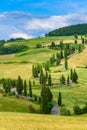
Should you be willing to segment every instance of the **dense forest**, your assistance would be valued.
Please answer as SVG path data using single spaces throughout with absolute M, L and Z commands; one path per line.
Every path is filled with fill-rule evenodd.
M 79 35 L 83 35 L 87 33 L 87 24 L 76 24 L 78 25 L 73 25 L 60 28 L 52 31 L 45 35 L 46 36 L 69 36 L 77 34 Z

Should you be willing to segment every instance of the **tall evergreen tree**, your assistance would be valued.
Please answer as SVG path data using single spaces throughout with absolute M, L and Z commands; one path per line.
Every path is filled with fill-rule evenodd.
M 56 65 L 59 65 L 61 61 L 60 54 L 58 52 L 56 55 Z
M 76 45 L 78 43 L 77 39 L 75 39 L 74 42 Z
M 64 58 L 66 59 L 68 55 L 67 54 L 68 50 L 66 48 L 64 51 Z
M 48 71 L 46 71 L 46 81 L 48 78 Z
M 52 79 L 50 74 L 49 73 L 48 81 L 48 85 L 51 86 L 52 84 Z
M 45 64 L 45 70 L 49 71 L 49 63 L 48 60 Z
M 6 84 L 7 90 L 7 92 L 11 92 L 11 81 L 12 80 L 8 79 Z
M 62 104 L 62 99 L 61 92 L 59 92 L 58 101 L 58 105 L 61 106 Z
M 29 82 L 29 96 L 32 97 L 32 87 L 30 79 Z
M 67 85 L 71 84 L 70 83 L 70 79 L 68 74 L 67 81 Z
M 66 57 L 65 59 L 65 68 L 67 71 L 68 67 L 68 62 Z
M 51 48 L 55 48 L 56 46 L 55 42 L 52 42 L 51 44 Z
M 34 65 L 32 65 L 32 75 L 34 78 Z
M 16 85 L 16 89 L 18 93 L 18 94 L 22 94 L 23 88 L 23 81 L 19 75 L 17 81 Z
M 60 79 L 61 86 L 62 85 L 64 85 L 66 80 L 63 74 L 62 75 Z
M 63 56 L 63 52 L 61 48 L 60 50 L 60 57 L 62 60 Z
M 82 44 L 85 44 L 85 41 L 83 37 L 82 40 Z
M 52 103 L 52 100 L 53 96 L 51 90 L 50 91 L 49 87 L 47 87 L 43 86 L 41 92 L 42 103 L 41 104 L 42 108 L 42 112 L 45 114 L 47 114 L 51 112 L 51 107 L 50 109 L 49 103 Z
M 43 73 L 43 69 L 41 69 L 39 80 L 39 82 L 41 85 L 45 85 L 47 80 L 45 74 Z
M 77 83 L 78 77 L 77 73 L 74 69 L 73 78 L 73 82 Z
M 73 70 L 71 68 L 70 73 L 70 78 L 72 81 L 73 83 Z
M 27 96 L 27 89 L 26 80 L 24 80 L 24 96 Z

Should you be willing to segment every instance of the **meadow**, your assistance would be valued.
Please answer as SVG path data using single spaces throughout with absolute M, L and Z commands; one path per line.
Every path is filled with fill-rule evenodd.
M 57 103 L 58 97 L 58 93 L 61 92 L 62 96 L 62 100 L 63 106 L 69 110 L 70 110 L 72 116 L 56 116 L 52 115 L 34 114 L 30 114 L 29 106 L 32 105 L 35 109 L 36 113 L 38 113 L 40 108 L 39 104 L 34 102 L 30 102 L 29 100 L 12 96 L 0 94 L 0 130 L 52 130 L 82 130 L 86 130 L 87 128 L 87 113 L 86 115 L 82 115 L 76 116 L 74 114 L 73 107 L 76 105 L 80 105 L 78 106 L 83 107 L 87 101 L 87 67 L 86 69 L 87 61 L 87 49 L 85 44 L 85 49 L 80 53 L 74 55 L 68 59 L 68 64 L 69 68 L 68 70 L 64 70 L 64 62 L 63 60 L 59 66 L 54 66 L 50 68 L 50 73 L 52 77 L 52 83 L 53 83 L 52 87 L 50 87 L 53 94 L 53 101 Z M 27 40 L 15 42 L 10 43 L 12 42 L 7 43 L 7 46 L 14 44 L 24 44 L 28 46 L 28 50 L 18 53 L 11 54 L 5 55 L 0 55 L 0 79 L 3 78 L 8 78 L 17 79 L 18 75 L 20 75 L 24 81 L 26 78 L 27 84 L 27 88 L 28 84 L 29 78 L 32 82 L 35 81 L 35 86 L 32 86 L 32 90 L 34 95 L 40 96 L 41 92 L 41 86 L 40 88 L 38 79 L 34 79 L 32 76 L 32 64 L 39 63 L 41 64 L 49 60 L 52 55 L 57 53 L 58 51 L 57 50 L 49 49 L 48 47 L 51 43 L 53 41 L 57 44 L 59 44 L 62 39 L 64 43 L 68 43 L 73 44 L 74 40 L 73 36 L 64 37 L 52 37 L 38 38 Z M 69 86 L 65 86 L 61 87 L 60 83 L 59 85 L 59 80 L 62 74 L 66 77 L 70 74 L 70 70 L 71 68 L 75 69 L 79 76 L 77 84 L 73 84 Z M 46 47 L 40 48 L 35 48 L 38 43 Z M 78 40 L 81 45 L 81 41 L 80 36 Z
M 55 129 L 56 130 L 60 129 L 58 130 L 87 130 L 87 115 L 72 117 L 66 117 L 47 115 L 40 115 L 40 114 L 38 115 L 34 114 L 18 113 L 0 112 L 0 130 L 50 130 L 48 129 L 53 130 Z

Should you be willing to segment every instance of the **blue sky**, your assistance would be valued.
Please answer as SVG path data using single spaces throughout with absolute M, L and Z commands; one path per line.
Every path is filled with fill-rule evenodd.
M 78 0 L 3 0 L 1 1 L 0 2 L 0 39 L 6 39 L 19 37 L 30 38 L 38 36 L 43 36 L 48 32 L 57 28 L 70 25 L 73 24 L 83 23 L 87 23 L 87 0 L 82 1 Z

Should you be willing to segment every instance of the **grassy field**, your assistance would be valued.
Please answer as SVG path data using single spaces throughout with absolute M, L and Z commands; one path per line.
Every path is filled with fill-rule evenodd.
M 22 113 L 23 114 L 18 113 L 14 113 L 0 112 L 0 130 L 87 130 L 87 115 L 80 116 L 74 117 L 61 117 L 57 116 L 45 115 L 28 114 Z
M 51 89 L 53 93 L 54 97 L 54 99 L 53 100 L 57 102 L 57 99 L 59 91 L 61 91 L 62 92 L 63 102 L 67 108 L 71 110 L 72 114 L 73 112 L 73 106 L 77 104 L 83 106 L 86 101 L 87 97 L 87 69 L 83 68 L 77 68 L 75 67 L 85 67 L 87 64 L 87 59 L 86 61 L 87 53 L 87 49 L 86 47 L 84 51 L 80 53 L 75 55 L 69 59 L 68 60 L 69 66 L 69 70 L 65 71 L 63 70 L 64 66 L 64 62 L 62 62 L 60 66 L 56 67 L 51 67 L 50 72 L 52 76 L 54 86 L 53 84 L 53 87 Z M 64 42 L 65 43 L 73 43 L 74 41 L 73 35 L 68 37 L 55 37 L 37 38 L 24 41 L 8 43 L 6 44 L 24 44 L 29 46 L 29 50 L 20 53 L 5 55 L 1 55 L 0 58 L 0 78 L 10 78 L 17 79 L 18 75 L 20 75 L 23 79 L 27 79 L 27 81 L 31 78 L 33 82 L 32 73 L 32 63 L 42 63 L 47 61 L 53 55 L 51 54 L 57 53 L 57 50 L 53 50 L 48 48 L 48 47 L 36 49 L 36 44 L 39 43 L 46 46 L 52 42 L 53 40 L 57 45 L 62 39 Z M 76 70 L 79 75 L 78 83 L 76 86 L 75 84 L 69 87 L 63 87 L 59 86 L 59 80 L 61 75 L 62 75 L 63 73 L 66 78 L 70 72 L 70 68 L 75 68 L 77 69 Z M 41 87 L 39 86 L 38 88 L 38 79 L 35 79 L 36 85 L 37 86 L 33 87 L 33 94 L 40 95 Z M 81 40 L 79 37 L 79 41 L 81 44 Z M 84 74 L 85 72 L 85 76 Z
M 25 99 L 21 98 L 17 98 L 13 96 L 7 96 L 9 95 L 3 96 L 1 93 L 0 96 L 0 112 L 16 112 L 25 113 L 29 113 L 30 112 L 29 109 L 29 105 L 31 105 L 35 108 L 36 112 L 39 108 L 38 104 L 32 103 L 29 101 Z
M 53 50 L 48 48 L 47 45 L 49 45 L 53 40 L 57 45 L 62 39 L 64 42 L 65 43 L 73 43 L 74 41 L 73 35 L 68 37 L 55 37 L 37 38 L 24 41 L 17 42 L 7 43 L 7 45 L 12 44 L 24 44 L 29 46 L 29 50 L 22 52 L 14 54 L 2 55 L 0 55 L 0 79 L 4 77 L 4 78 L 8 78 L 17 79 L 17 78 L 19 74 L 22 78 L 27 80 L 28 82 L 30 78 L 32 81 L 35 80 L 36 86 L 34 86 L 32 87 L 33 91 L 33 94 L 40 96 L 41 88 L 42 87 L 38 86 L 38 79 L 33 79 L 32 76 L 32 64 L 35 63 L 42 63 L 47 61 L 52 55 L 57 53 L 57 50 Z M 53 85 L 51 88 L 53 95 L 53 99 L 56 103 L 57 101 L 59 90 L 62 94 L 63 104 L 64 104 L 66 108 L 68 108 L 71 112 L 73 115 L 73 106 L 78 105 L 83 106 L 87 101 L 87 69 L 85 68 L 76 68 L 79 67 L 85 67 L 87 64 L 87 59 L 86 61 L 87 55 L 87 48 L 85 48 L 84 51 L 73 56 L 69 59 L 68 58 L 69 70 L 65 71 L 64 70 L 64 62 L 61 62 L 61 65 L 56 67 L 52 67 L 51 66 L 50 71 L 53 81 Z M 78 83 L 79 84 L 74 84 L 70 86 L 66 86 L 62 87 L 59 85 L 59 80 L 61 75 L 64 74 L 65 77 L 67 78 L 67 77 L 70 72 L 71 67 L 72 68 L 75 68 L 79 76 Z M 46 46 L 45 48 L 35 48 L 37 43 L 39 43 Z M 79 36 L 79 43 L 81 43 L 81 40 Z

